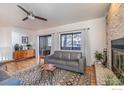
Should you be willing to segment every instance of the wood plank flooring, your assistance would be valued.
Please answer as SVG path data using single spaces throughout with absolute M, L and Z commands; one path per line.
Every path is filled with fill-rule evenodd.
M 87 66 L 85 72 L 86 75 L 87 73 L 90 77 L 91 85 L 96 85 L 96 80 L 95 67 L 93 66 Z

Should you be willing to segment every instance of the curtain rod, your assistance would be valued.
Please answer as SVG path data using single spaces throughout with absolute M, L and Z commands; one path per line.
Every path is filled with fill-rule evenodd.
M 63 31 L 58 32 L 48 33 L 50 34 L 61 33 L 74 31 L 83 30 L 90 30 L 90 28 L 85 28 L 81 29 L 77 29 L 73 30 Z M 48 35 L 49 34 L 44 34 L 44 35 Z M 38 36 L 40 36 L 39 34 Z
M 73 30 L 64 31 L 56 32 L 59 33 L 68 32 L 81 30 L 90 30 L 90 28 L 85 28 L 81 29 L 77 29 Z

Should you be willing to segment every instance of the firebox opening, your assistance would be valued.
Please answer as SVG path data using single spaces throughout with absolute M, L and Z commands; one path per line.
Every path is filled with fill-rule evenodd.
M 111 41 L 112 47 L 112 70 L 116 75 L 118 77 L 122 84 L 124 84 L 124 38 L 119 39 L 113 40 Z

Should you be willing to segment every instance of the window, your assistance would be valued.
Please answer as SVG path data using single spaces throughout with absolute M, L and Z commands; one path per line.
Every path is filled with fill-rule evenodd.
M 77 33 L 73 33 L 61 34 L 61 49 L 64 50 L 80 50 L 81 48 L 80 44 L 81 46 L 81 32 L 75 32 Z

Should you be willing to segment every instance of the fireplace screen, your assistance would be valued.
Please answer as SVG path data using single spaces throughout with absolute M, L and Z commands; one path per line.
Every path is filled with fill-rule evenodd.
M 112 41 L 112 69 L 113 71 L 124 85 L 124 38 L 121 39 L 115 40 Z

